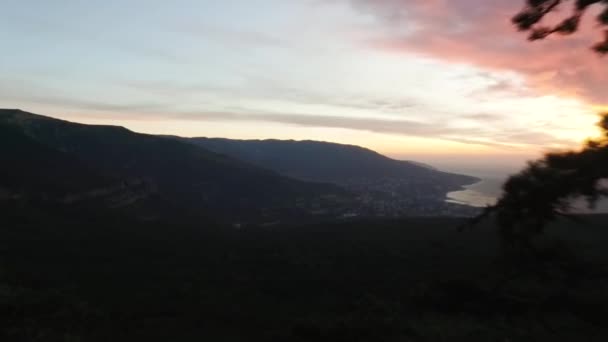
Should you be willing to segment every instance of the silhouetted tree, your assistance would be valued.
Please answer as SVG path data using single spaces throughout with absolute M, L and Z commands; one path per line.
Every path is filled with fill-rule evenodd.
M 511 246 L 530 248 L 532 239 L 543 232 L 546 224 L 561 216 L 571 217 L 573 199 L 583 198 L 592 209 L 600 198 L 608 195 L 608 187 L 601 181 L 608 178 L 608 113 L 604 113 L 599 124 L 603 134 L 601 138 L 588 141 L 581 150 L 547 154 L 544 158 L 530 163 L 523 171 L 510 177 L 503 186 L 503 193 L 495 205 L 489 207 L 479 216 L 473 219 L 472 224 L 476 224 L 481 220 L 491 215 L 495 217 L 504 242 Z M 595 4 L 605 7 L 597 19 L 603 27 L 608 27 L 608 0 L 527 0 L 525 8 L 513 18 L 513 22 L 520 30 L 531 31 L 530 40 L 542 39 L 554 33 L 569 34 L 576 32 L 583 14 L 591 6 Z M 574 2 L 574 13 L 555 27 L 542 26 L 541 22 L 544 17 L 556 9 L 561 4 Z M 604 41 L 595 45 L 592 49 L 601 54 L 608 53 L 608 29 Z
M 573 200 L 581 198 L 585 199 L 589 207 L 593 208 L 600 198 L 608 195 L 608 187 L 601 181 L 608 178 L 608 113 L 605 113 L 599 124 L 603 134 L 601 138 L 589 140 L 581 150 L 548 154 L 542 159 L 532 162 L 521 172 L 510 177 L 503 186 L 503 194 L 495 205 L 487 208 L 481 215 L 474 219 L 473 224 L 490 215 L 494 215 L 499 226 L 503 239 L 512 244 L 527 247 L 534 236 L 542 233 L 547 223 L 561 216 L 572 217 L 570 213 Z
M 593 46 L 593 50 L 601 54 L 608 54 L 608 1 L 603 0 L 527 0 L 525 8 L 512 19 L 513 23 L 522 31 L 530 31 L 529 40 L 536 40 L 543 39 L 554 33 L 565 35 L 576 33 L 583 16 L 588 9 L 594 5 L 604 6 L 597 18 L 599 25 L 604 28 L 604 36 L 603 40 Z M 543 25 L 542 20 L 548 15 L 564 3 L 572 3 L 572 13 L 558 24 L 554 26 Z

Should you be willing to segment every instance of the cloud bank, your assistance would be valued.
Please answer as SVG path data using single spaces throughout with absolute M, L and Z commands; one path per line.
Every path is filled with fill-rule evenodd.
M 589 47 L 597 41 L 602 32 L 595 30 L 592 13 L 588 14 L 580 32 L 570 37 L 552 37 L 546 40 L 532 43 L 528 42 L 524 34 L 518 34 L 509 19 L 523 7 L 524 1 L 485 0 L 348 0 L 360 11 L 374 17 L 383 29 L 363 39 L 366 45 L 377 50 L 393 53 L 426 55 L 446 61 L 469 64 L 489 69 L 511 71 L 524 75 L 531 86 L 545 93 L 582 98 L 594 104 L 608 103 L 608 60 L 592 53 Z M 555 15 L 564 15 L 565 9 Z

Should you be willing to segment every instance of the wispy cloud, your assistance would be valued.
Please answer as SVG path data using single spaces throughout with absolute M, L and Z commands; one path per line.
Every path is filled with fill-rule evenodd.
M 494 132 L 472 128 L 457 128 L 451 127 L 446 123 L 439 122 L 435 123 L 424 123 L 408 120 L 397 120 L 366 118 L 356 118 L 344 116 L 327 116 L 293 113 L 220 112 L 191 112 L 178 114 L 172 117 L 186 120 L 201 121 L 251 121 L 272 122 L 293 125 L 312 127 L 324 127 L 350 129 L 385 134 L 389 134 L 427 138 L 434 138 L 463 143 L 489 146 L 504 149 L 514 149 L 527 145 L 567 145 L 573 142 L 558 138 L 547 133 L 530 131 L 525 133 L 511 130 L 498 130 Z M 492 117 L 488 115 L 481 118 L 486 119 Z
M 461 116 L 461 118 L 466 119 L 472 120 L 480 122 L 495 122 L 497 121 L 504 120 L 504 117 L 500 115 L 496 114 L 481 113 L 478 113 L 474 114 L 466 114 Z
M 154 96 L 171 97 L 187 95 L 191 96 L 214 95 L 226 98 L 247 98 L 280 101 L 303 105 L 317 105 L 330 106 L 342 111 L 357 110 L 366 110 L 376 114 L 395 114 L 412 113 L 423 109 L 428 106 L 416 99 L 405 95 L 397 96 L 369 94 L 364 94 L 345 91 L 338 93 L 320 86 L 316 88 L 307 88 L 286 82 L 274 77 L 245 74 L 243 84 L 236 86 L 223 86 L 216 84 L 194 83 L 189 84 L 172 81 L 161 81 L 147 82 L 127 81 L 121 82 L 122 85 Z
M 290 43 L 279 37 L 265 33 L 243 29 L 238 29 L 231 27 L 223 27 L 210 25 L 199 21 L 192 21 L 188 22 L 183 22 L 176 26 L 166 28 L 179 34 L 187 34 L 195 38 L 199 38 L 205 41 L 215 41 L 224 44 L 229 44 L 247 47 L 255 46 L 278 47 L 284 47 Z
M 82 98 L 63 94 L 52 88 L 42 86 L 21 80 L 10 80 L 0 79 L 0 102 L 9 103 L 14 103 L 13 107 L 20 107 L 20 104 L 30 104 L 49 105 L 64 108 L 70 108 L 85 111 L 100 111 L 130 113 L 148 113 L 161 111 L 165 112 L 173 110 L 172 105 L 158 101 L 127 102 L 107 101 L 100 100 L 101 96 L 96 99 L 88 98 Z

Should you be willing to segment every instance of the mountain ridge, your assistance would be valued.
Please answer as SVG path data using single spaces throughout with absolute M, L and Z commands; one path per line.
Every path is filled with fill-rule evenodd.
M 446 206 L 445 201 L 447 193 L 460 190 L 466 185 L 476 183 L 479 178 L 440 171 L 427 165 L 415 162 L 396 160 L 385 156 L 377 152 L 360 146 L 308 140 L 279 140 L 275 139 L 257 140 L 240 140 L 220 138 L 178 138 L 210 150 L 269 169 L 286 176 L 305 181 L 332 183 L 357 193 L 365 209 L 360 209 L 373 215 L 390 216 L 430 215 L 434 214 L 460 215 L 467 211 L 451 206 Z
M 462 206 L 446 203 L 445 194 L 477 180 L 473 177 L 447 173 L 413 162 L 395 160 L 360 146 L 313 141 L 245 140 L 186 138 L 137 133 L 120 126 L 79 124 L 18 110 L 0 110 L 0 130 L 6 131 L 2 148 L 10 150 L 6 155 L 4 177 L 0 177 L 0 195 L 5 198 L 35 199 L 46 203 L 50 199 L 69 207 L 85 203 L 89 206 L 136 208 L 140 215 L 150 217 L 172 211 L 194 216 L 211 216 L 234 223 L 248 222 L 267 223 L 327 218 L 424 216 L 435 215 L 471 215 L 470 210 Z
M 273 158 L 286 158 L 282 156 L 271 155 L 276 151 L 282 149 L 286 150 L 291 149 L 289 152 L 299 152 L 298 156 L 308 153 L 314 153 L 314 157 L 319 158 L 324 156 L 319 154 L 321 148 L 327 148 L 331 149 L 334 157 L 339 153 L 349 152 L 350 153 L 359 153 L 356 161 L 360 164 L 366 161 L 365 159 L 377 162 L 391 163 L 393 167 L 408 168 L 408 171 L 413 171 L 417 173 L 438 172 L 447 175 L 452 175 L 460 178 L 465 182 L 461 185 L 467 185 L 479 180 L 478 178 L 470 176 L 462 175 L 441 171 L 430 165 L 414 161 L 393 159 L 370 149 L 356 145 L 335 143 L 323 141 L 308 140 L 246 139 L 208 138 L 206 137 L 195 137 L 191 138 L 183 138 L 207 149 L 232 156 L 238 156 L 240 160 L 245 160 L 258 164 L 264 160 L 269 161 Z M 280 167 L 276 166 L 270 168 L 276 171 Z M 292 174 L 295 170 L 290 170 L 286 174 Z
M 273 220 L 287 212 L 295 217 L 305 214 L 311 207 L 320 203 L 332 203 L 331 197 L 347 200 L 350 196 L 348 192 L 334 185 L 305 182 L 288 178 L 271 171 L 183 142 L 147 134 L 135 133 L 121 126 L 87 125 L 51 118 L 18 110 L 0 110 L 0 125 L 17 133 L 21 138 L 3 145 L 13 147 L 12 162 L 14 175 L 20 173 L 18 162 L 29 166 L 31 154 L 18 152 L 31 143 L 40 147 L 44 159 L 57 160 L 56 167 L 67 173 L 73 169 L 72 164 L 92 169 L 95 175 L 119 182 L 138 180 L 148 183 L 171 204 L 193 213 L 204 212 L 234 220 Z M 41 170 L 30 170 L 30 177 L 21 179 L 21 185 L 26 186 Z M 93 191 L 97 188 L 91 184 L 86 184 L 89 188 L 80 190 Z M 61 176 L 54 177 L 55 184 L 61 184 Z M 92 183 L 96 176 L 91 175 L 86 181 Z

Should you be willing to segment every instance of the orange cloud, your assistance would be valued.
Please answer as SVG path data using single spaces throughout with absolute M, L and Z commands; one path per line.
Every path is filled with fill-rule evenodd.
M 351 0 L 362 10 L 369 11 L 379 18 L 384 28 L 380 34 L 376 33 L 366 39 L 366 43 L 379 50 L 396 53 L 419 54 L 453 62 L 470 64 L 487 69 L 516 72 L 524 76 L 532 88 L 542 93 L 579 98 L 596 105 L 608 103 L 608 89 L 605 84 L 608 79 L 608 59 L 596 55 L 588 48 L 601 39 L 601 32 L 596 29 L 593 14 L 589 13 L 580 32 L 573 36 L 565 37 L 552 37 L 543 41 L 531 43 L 526 40 L 525 34 L 518 33 L 509 19 L 522 8 L 524 1 L 486 0 L 482 1 L 476 0 Z M 569 9 L 564 8 L 555 16 L 565 15 Z

